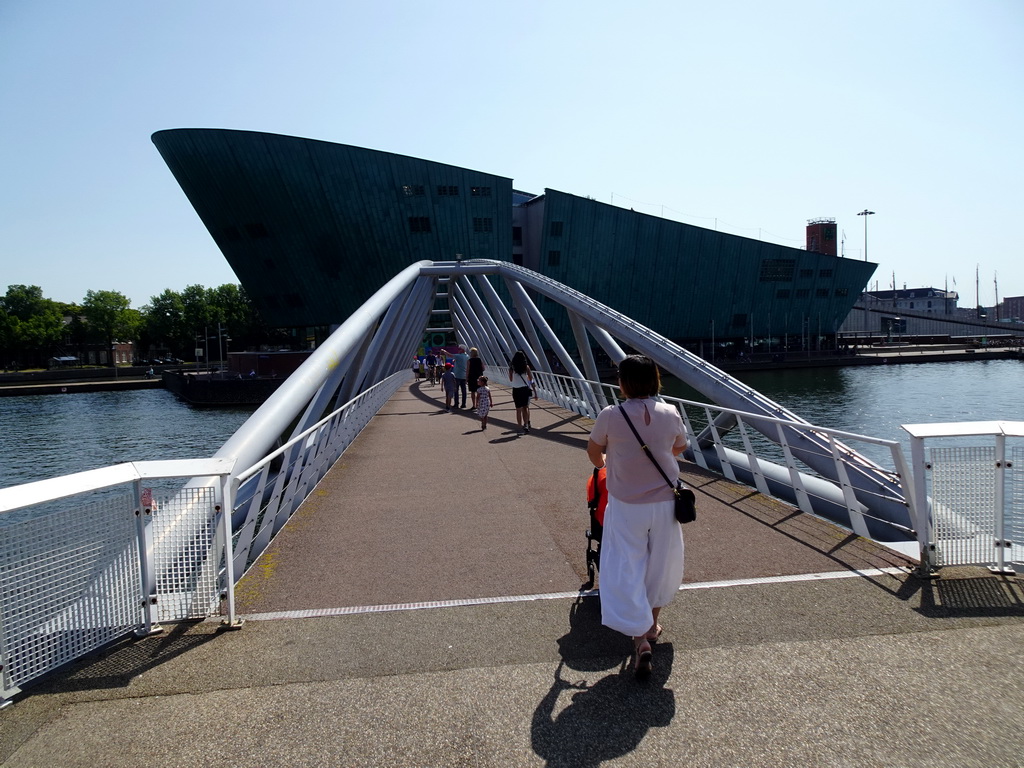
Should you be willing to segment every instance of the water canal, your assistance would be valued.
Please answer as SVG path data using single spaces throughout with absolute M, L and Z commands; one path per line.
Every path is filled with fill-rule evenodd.
M 208 457 L 213 454 L 246 419 L 253 409 L 196 409 L 164 390 L 130 391 L 0 398 L 0 488 L 132 460 Z M 733 375 L 812 423 L 876 437 L 905 440 L 900 424 L 927 422 L 1007 420 L 1024 420 L 1024 362 L 1009 360 L 913 364 L 750 372 Z M 704 400 L 675 382 L 666 382 L 666 394 L 697 400 Z

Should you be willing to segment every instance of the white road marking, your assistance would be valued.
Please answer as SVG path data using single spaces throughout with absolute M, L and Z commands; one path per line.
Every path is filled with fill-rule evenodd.
M 599 589 L 518 596 L 503 596 L 431 601 L 370 606 L 359 606 L 282 611 L 242 615 L 245 620 L 261 621 L 268 620 L 316 618 L 443 608 L 562 599 L 575 599 L 582 596 L 599 596 Z M 815 581 L 822 581 L 848 578 L 906 574 L 910 572 L 907 568 L 890 567 L 878 569 L 853 570 L 766 577 L 684 584 L 679 587 L 683 591 Z

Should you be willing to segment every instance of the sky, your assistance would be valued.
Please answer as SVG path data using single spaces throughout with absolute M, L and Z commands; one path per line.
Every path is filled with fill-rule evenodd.
M 285 134 L 397 153 L 510 177 L 516 189 L 538 193 L 550 188 L 712 229 L 802 248 L 808 219 L 835 218 L 844 256 L 879 263 L 868 288 L 943 286 L 959 290 L 961 307 L 1024 294 L 1023 245 L 1012 229 L 1024 210 L 1024 2 L 1017 0 L 859 0 L 855 3 L 790 0 L 635 0 L 453 1 L 251 0 L 92 0 L 1 0 L 0 5 L 0 286 L 35 285 L 57 302 L 81 302 L 88 290 L 118 290 L 138 309 L 165 290 L 238 281 L 151 142 L 153 132 L 171 128 L 225 128 Z

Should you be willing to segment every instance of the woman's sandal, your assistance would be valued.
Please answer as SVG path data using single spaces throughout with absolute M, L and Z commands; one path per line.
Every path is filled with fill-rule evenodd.
M 663 629 L 661 625 L 656 625 L 656 626 L 653 632 L 648 632 L 645 636 L 648 642 L 652 644 L 652 645 L 659 639 L 663 632 Z
M 646 637 L 642 637 L 639 642 L 634 641 L 636 653 L 635 673 L 635 677 L 640 680 L 648 679 L 652 671 L 652 652 L 650 644 Z

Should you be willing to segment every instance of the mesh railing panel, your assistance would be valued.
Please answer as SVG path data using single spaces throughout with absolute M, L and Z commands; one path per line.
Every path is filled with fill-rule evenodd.
M 194 618 L 204 618 L 217 610 L 219 601 L 218 578 L 222 566 L 223 552 L 215 548 L 216 536 L 216 492 L 213 487 L 184 488 L 173 495 L 154 499 L 152 526 L 158 621 L 173 621 Z
M 1011 542 L 1011 547 L 1009 559 L 1012 563 L 1020 564 L 1024 563 L 1024 446 L 1014 446 L 1010 452 L 1011 460 L 1007 475 L 1006 507 L 1007 513 L 1005 527 L 1006 538 Z
M 933 532 L 938 565 L 992 564 L 996 561 L 995 548 L 996 515 L 995 511 L 996 453 L 994 447 L 956 447 L 934 447 L 930 449 Z
M 2 695 L 55 668 L 136 630 L 141 618 L 139 570 L 133 498 L 131 493 L 121 493 L 85 503 L 72 497 L 61 502 L 58 510 L 0 527 L 0 657 L 4 662 Z

